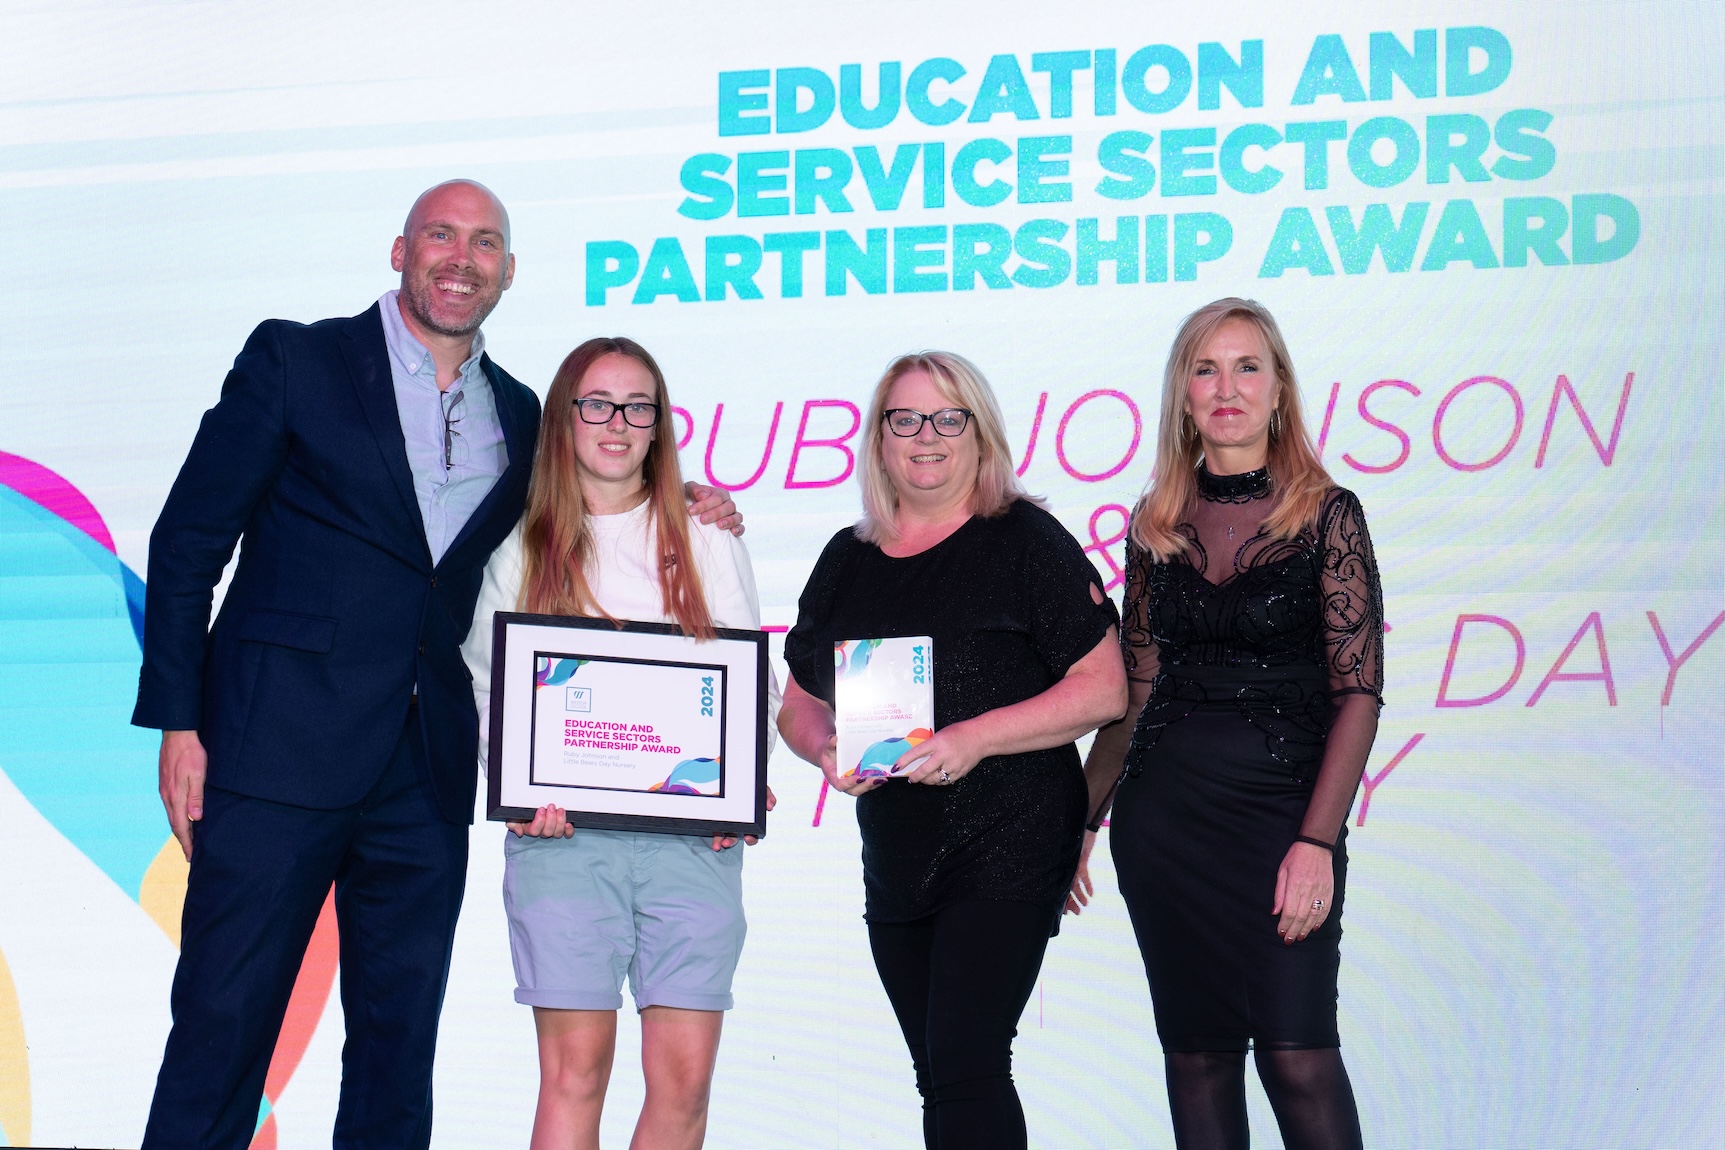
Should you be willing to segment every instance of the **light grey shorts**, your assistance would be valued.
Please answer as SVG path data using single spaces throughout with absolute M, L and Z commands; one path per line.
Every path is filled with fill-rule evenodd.
M 617 1010 L 622 1005 L 621 985 L 626 975 L 638 1010 L 651 1006 L 727 1011 L 733 1004 L 732 981 L 747 930 L 740 896 L 744 844 L 715 852 L 708 837 L 579 829 L 568 839 L 551 839 L 505 834 L 504 896 L 519 1003 L 557 1009 Z

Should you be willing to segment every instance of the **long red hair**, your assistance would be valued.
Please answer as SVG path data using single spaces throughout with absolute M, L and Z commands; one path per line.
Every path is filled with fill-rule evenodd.
M 596 361 L 609 354 L 624 355 L 639 362 L 651 375 L 660 412 L 644 462 L 644 480 L 656 537 L 663 609 L 687 635 L 705 640 L 716 633 L 691 548 L 692 539 L 666 384 L 660 368 L 645 348 L 627 337 L 601 337 L 585 341 L 565 357 L 546 396 L 522 528 L 523 576 L 518 607 L 527 612 L 613 619 L 595 600 L 586 570 L 593 557 L 587 505 L 574 455 L 574 406 L 583 377 Z

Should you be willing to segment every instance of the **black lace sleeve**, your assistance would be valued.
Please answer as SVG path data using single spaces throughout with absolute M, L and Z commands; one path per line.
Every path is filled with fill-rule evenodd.
M 1353 493 L 1340 488 L 1327 500 L 1318 522 L 1321 559 L 1319 578 L 1324 607 L 1322 638 L 1332 697 L 1367 693 L 1382 703 L 1384 682 L 1384 609 L 1378 569 L 1362 506 Z
M 1095 830 L 1108 813 L 1121 778 L 1125 758 L 1139 715 L 1149 697 L 1151 683 L 1159 669 L 1159 655 L 1148 624 L 1147 576 L 1152 557 L 1129 539 L 1126 546 L 1124 608 L 1119 639 L 1129 682 L 1128 710 L 1121 720 L 1100 728 L 1083 766 L 1089 794 L 1087 828 Z
M 1125 547 L 1125 583 L 1120 636 L 1125 667 L 1130 678 L 1148 680 L 1157 674 L 1159 667 L 1159 655 L 1149 624 L 1148 573 L 1154 557 L 1135 543 L 1129 535 Z
M 1358 789 L 1360 778 L 1375 738 L 1383 689 L 1383 637 L 1384 611 L 1378 571 L 1361 504 L 1351 492 L 1339 489 L 1329 498 L 1320 516 L 1319 533 L 1321 561 L 1319 579 L 1324 602 L 1322 637 L 1333 705 L 1322 761 L 1300 832 L 1328 843 L 1336 841 Z

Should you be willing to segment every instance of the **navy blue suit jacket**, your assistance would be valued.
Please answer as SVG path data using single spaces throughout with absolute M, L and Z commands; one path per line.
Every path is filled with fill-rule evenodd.
M 331 809 L 358 803 L 381 774 L 402 732 L 415 683 L 419 690 L 418 727 L 440 813 L 450 822 L 469 822 L 474 800 L 478 730 L 470 678 L 458 648 L 470 626 L 484 565 L 521 516 L 537 434 L 539 403 L 533 392 L 484 358 L 506 444 L 509 465 L 438 563 L 433 564 L 413 487 L 377 305 L 359 316 L 310 324 L 268 320 L 253 332 L 202 423 L 150 538 L 141 683 L 132 722 L 143 727 L 199 730 L 209 757 L 208 786 L 303 807 Z M 241 555 L 221 611 L 210 627 L 211 594 L 237 542 Z

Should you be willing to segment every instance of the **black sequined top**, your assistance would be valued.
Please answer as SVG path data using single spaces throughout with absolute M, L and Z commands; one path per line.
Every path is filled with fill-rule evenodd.
M 834 641 L 924 634 L 933 638 L 935 722 L 938 728 L 1034 697 L 1055 684 L 1119 622 L 1112 602 L 1094 603 L 1089 588 L 1102 584 L 1076 541 L 1050 514 L 1022 499 L 996 519 L 972 518 L 944 541 L 914 556 L 894 559 L 845 528 L 829 540 L 799 600 L 799 619 L 785 639 L 786 661 L 801 688 L 831 705 L 834 695 Z M 989 758 L 949 787 L 891 781 L 858 797 L 867 917 L 870 922 L 906 922 L 965 898 L 1047 902 L 1052 915 L 1070 885 L 1081 847 L 1086 810 L 1086 789 L 1076 748 L 1070 743 L 1045 750 Z
M 1201 467 L 1196 472 L 1198 495 L 1176 530 L 1189 540 L 1185 552 L 1161 564 L 1148 552 L 1128 542 L 1126 612 L 1121 637 L 1129 675 L 1154 675 L 1151 697 L 1140 716 L 1128 770 L 1165 725 L 1200 705 L 1235 708 L 1265 734 L 1268 751 L 1296 780 L 1310 784 L 1324 755 L 1334 701 L 1348 694 L 1366 694 L 1383 701 L 1383 602 L 1377 567 L 1361 504 L 1352 492 L 1337 487 L 1326 497 L 1315 526 L 1286 541 L 1269 536 L 1263 525 L 1274 506 L 1268 469 L 1217 477 Z

